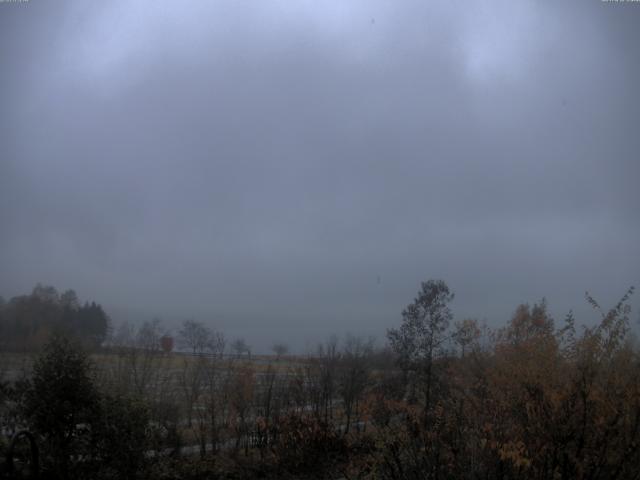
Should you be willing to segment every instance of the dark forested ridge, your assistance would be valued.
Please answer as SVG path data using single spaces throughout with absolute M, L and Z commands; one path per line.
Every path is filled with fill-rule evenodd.
M 87 347 L 94 348 L 101 345 L 106 338 L 109 326 L 109 318 L 99 304 L 92 302 L 81 303 L 74 290 L 70 289 L 60 293 L 53 287 L 37 284 L 30 294 L 17 296 L 6 301 L 0 297 L 0 348 L 7 350 L 33 350 L 42 347 L 51 335 L 57 333 L 76 338 Z

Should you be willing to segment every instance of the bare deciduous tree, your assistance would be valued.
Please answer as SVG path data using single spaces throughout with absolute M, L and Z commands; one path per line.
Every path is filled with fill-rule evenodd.
M 278 360 L 289 352 L 289 348 L 286 344 L 282 343 L 276 343 L 272 346 L 272 350 L 276 355 L 276 359 Z
M 202 353 L 209 348 L 213 339 L 213 335 L 211 330 L 201 322 L 191 319 L 189 319 L 184 321 L 180 330 L 178 338 L 180 347 L 190 350 L 194 354 Z
M 445 333 L 453 316 L 448 305 L 453 300 L 454 296 L 445 282 L 441 280 L 430 280 L 421 284 L 421 289 L 412 303 L 406 307 L 402 314 L 403 319 L 400 328 L 388 330 L 387 335 L 393 349 L 399 357 L 400 366 L 405 370 L 416 374 L 423 392 L 425 404 L 425 411 L 429 410 L 432 398 L 433 368 L 434 359 L 441 348 L 445 338 Z
M 464 358 L 467 348 L 474 345 L 480 337 L 481 333 L 477 320 L 473 319 L 463 319 L 465 320 L 455 322 L 454 327 L 453 340 L 460 346 L 461 352 L 461 356 Z
M 366 387 L 369 381 L 369 367 L 370 357 L 373 350 L 373 339 L 365 339 L 349 335 L 345 341 L 341 358 L 338 382 L 339 393 L 342 398 L 345 415 L 345 434 L 349 433 L 350 427 L 353 419 L 358 422 L 359 405 Z
M 238 358 L 246 354 L 251 358 L 251 349 L 250 347 L 243 338 L 238 338 L 232 343 L 231 347 L 235 353 Z

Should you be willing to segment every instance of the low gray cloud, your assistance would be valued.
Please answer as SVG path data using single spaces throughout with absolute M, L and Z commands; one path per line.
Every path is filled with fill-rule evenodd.
M 608 305 L 639 279 L 640 135 L 639 5 L 595 2 L 327 2 L 44 2 L 0 3 L 0 292 L 6 297 L 27 291 L 38 281 L 76 289 L 82 297 L 100 300 L 116 318 L 159 314 L 170 323 L 192 315 L 263 348 L 282 335 L 301 348 L 307 340 L 349 330 L 382 336 L 417 291 L 421 279 L 444 278 L 456 292 L 455 314 L 485 318 L 492 324 L 503 322 L 518 303 L 546 297 L 558 318 L 572 307 L 590 321 L 582 299 L 586 288 Z

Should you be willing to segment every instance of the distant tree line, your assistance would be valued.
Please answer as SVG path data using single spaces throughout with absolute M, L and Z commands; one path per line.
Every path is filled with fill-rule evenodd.
M 60 293 L 54 287 L 37 284 L 30 294 L 17 296 L 6 301 L 0 297 L 0 348 L 6 350 L 33 350 L 41 348 L 53 334 L 60 334 L 78 339 L 87 349 L 100 346 L 107 337 L 109 326 L 109 318 L 100 305 L 94 302 L 81 303 L 75 291 L 70 289 Z

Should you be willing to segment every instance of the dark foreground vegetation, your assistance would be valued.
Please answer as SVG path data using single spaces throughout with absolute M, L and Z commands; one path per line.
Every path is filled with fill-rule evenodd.
M 587 299 L 601 316 L 598 325 L 578 328 L 571 313 L 558 325 L 549 317 L 545 303 L 518 306 L 508 325 L 493 331 L 470 319 L 454 321 L 448 305 L 454 296 L 443 281 L 424 282 L 415 301 L 402 312 L 402 324 L 388 332 L 389 349 L 376 350 L 369 341 L 353 337 L 325 342 L 312 357 L 298 358 L 279 354 L 268 362 L 245 355 L 225 357 L 225 338 L 196 322 L 186 322 L 179 338 L 190 355 L 163 352 L 157 323 L 149 323 L 127 332 L 97 353 L 84 353 L 89 344 L 55 334 L 25 374 L 0 377 L 0 424 L 6 429 L 0 439 L 0 450 L 6 455 L 9 434 L 26 427 L 36 436 L 44 478 L 98 478 L 200 479 L 231 478 L 466 479 L 629 479 L 640 478 L 640 353 L 629 331 L 629 290 L 617 305 L 605 312 L 589 295 Z M 18 445 L 17 456 L 29 457 Z

